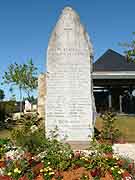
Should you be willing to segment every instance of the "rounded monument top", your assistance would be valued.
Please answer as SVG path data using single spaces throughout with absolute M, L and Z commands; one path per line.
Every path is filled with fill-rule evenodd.
M 66 6 L 62 11 L 62 15 L 68 15 L 76 17 L 79 17 L 75 10 L 71 7 L 70 6 Z
M 77 14 L 75 10 L 71 7 L 70 6 L 66 6 L 62 11 L 62 14 Z
M 65 11 L 73 11 L 72 7 L 68 6 L 67 6 L 62 10 Z

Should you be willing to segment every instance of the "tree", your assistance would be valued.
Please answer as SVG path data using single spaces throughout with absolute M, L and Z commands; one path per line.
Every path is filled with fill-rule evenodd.
M 4 99 L 5 95 L 3 90 L 1 88 L 0 91 L 0 101 L 2 101 Z
M 126 48 L 125 53 L 128 61 L 132 61 L 135 62 L 135 40 L 133 37 L 133 40 L 129 43 L 123 43 L 119 44 Z M 135 35 L 135 32 L 133 32 L 133 35 Z
M 8 67 L 8 71 L 5 72 L 3 78 L 3 83 L 12 85 L 11 86 L 11 87 L 16 86 L 19 88 L 20 100 L 20 112 L 22 112 L 22 91 L 24 91 L 26 92 L 28 97 L 30 97 L 30 95 L 37 87 L 37 69 L 34 65 L 32 61 L 32 59 L 30 59 L 27 64 L 18 64 L 16 63 L 12 64 Z
M 36 99 L 33 95 L 31 96 L 30 96 L 26 98 L 24 98 L 24 100 L 28 100 L 31 104 L 36 104 L 37 102 L 37 97 Z

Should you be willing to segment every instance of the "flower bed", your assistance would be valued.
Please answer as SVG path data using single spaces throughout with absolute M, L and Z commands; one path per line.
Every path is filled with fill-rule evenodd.
M 19 147 L 15 147 L 10 141 L 3 141 L 0 146 L 0 157 L 1 155 L 0 164 L 0 180 L 45 180 L 61 180 L 59 179 L 68 180 L 86 180 L 90 179 L 90 180 L 94 179 L 109 180 L 121 180 L 121 179 L 125 180 L 132 179 L 135 172 L 135 167 L 133 162 L 129 160 L 123 159 L 112 153 L 106 153 L 102 154 L 101 151 L 96 152 L 90 151 L 92 152 L 85 152 L 78 151 L 74 152 L 69 148 L 68 150 L 68 145 L 62 144 L 57 141 L 53 144 L 56 148 L 53 152 L 55 155 L 50 154 L 50 151 L 45 151 L 41 153 L 36 155 L 29 152 L 25 151 Z M 55 158 L 56 155 L 56 160 Z
M 50 138 L 46 138 L 37 117 L 25 117 L 23 120 L 24 124 L 21 125 L 21 128 L 18 128 L 12 132 L 11 140 L 0 139 L 0 180 L 128 180 L 135 179 L 135 169 L 134 162 L 128 159 L 121 158 L 117 155 L 113 154 L 112 146 L 104 143 L 100 143 L 95 140 L 92 141 L 88 151 L 73 151 L 69 145 L 58 141 L 57 138 L 58 135 L 56 131 L 51 132 Z

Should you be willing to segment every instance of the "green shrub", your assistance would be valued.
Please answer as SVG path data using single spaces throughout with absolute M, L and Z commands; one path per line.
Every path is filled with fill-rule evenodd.
M 32 114 L 30 114 L 22 116 L 20 120 L 18 120 L 19 126 L 12 130 L 11 134 L 11 138 L 14 143 L 18 146 L 21 146 L 28 151 L 32 153 L 36 153 L 37 154 L 43 150 L 44 149 L 45 139 L 45 133 L 44 129 L 41 124 L 41 119 L 40 117 L 39 119 L 37 114 L 30 115 Z
M 0 128 L 6 128 L 10 125 L 6 123 L 5 120 L 10 117 L 12 120 L 12 114 L 15 110 L 15 101 L 3 101 L 5 102 L 0 102 Z
M 101 139 L 106 140 L 110 140 L 112 144 L 113 143 L 116 142 L 119 138 L 121 136 L 121 132 L 115 127 L 115 122 L 117 119 L 116 120 L 116 116 L 115 114 L 111 112 L 106 112 L 108 113 L 103 114 L 101 117 L 103 121 L 103 125 L 102 130 L 100 135 Z
M 20 121 L 21 125 L 12 131 L 11 136 L 13 141 L 15 145 L 20 146 L 27 151 L 32 153 L 36 155 L 42 153 L 42 152 L 45 153 L 45 156 L 43 156 L 43 160 L 45 163 L 45 164 L 49 162 L 53 168 L 63 170 L 67 169 L 70 165 L 71 167 L 71 161 L 69 161 L 69 158 L 72 156 L 73 152 L 68 144 L 65 144 L 57 140 L 57 136 L 58 134 L 56 130 L 55 130 L 51 132 L 51 136 L 48 138 L 45 137 L 45 132 L 43 127 L 42 129 L 42 126 L 41 119 L 39 119 L 37 114 L 33 115 L 26 115 L 22 117 Z
M 71 161 L 68 159 L 72 159 L 71 158 L 73 154 L 73 152 L 68 144 L 65 144 L 56 140 L 57 139 L 51 139 L 49 140 L 48 138 L 48 144 L 46 144 L 45 151 L 46 152 L 46 156 L 44 157 L 44 161 L 46 165 L 46 162 L 50 162 L 52 167 L 55 169 L 60 170 L 64 170 L 68 169 L 71 165 Z
M 98 142 L 97 140 L 93 138 L 92 142 L 91 140 L 90 143 L 89 149 L 93 151 L 93 152 L 97 152 L 96 153 L 101 155 L 102 154 L 103 155 L 105 153 L 113 153 L 113 149 L 111 144 L 109 144 L 103 143 L 103 144 Z
M 2 158 L 5 153 L 9 150 L 11 146 L 10 141 L 9 139 L 0 139 L 0 160 Z

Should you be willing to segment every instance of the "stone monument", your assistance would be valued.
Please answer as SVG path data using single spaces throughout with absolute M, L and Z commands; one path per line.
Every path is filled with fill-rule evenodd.
M 91 137 L 93 136 L 94 122 L 94 117 L 95 107 L 93 94 L 92 79 L 92 46 L 87 33 L 84 28 L 80 21 L 78 14 L 70 7 L 66 7 L 62 12 L 61 16 L 58 20 L 50 38 L 47 53 L 47 64 L 46 85 L 45 108 L 45 126 L 47 134 L 57 126 L 59 131 L 60 139 L 64 138 L 66 136 L 68 142 L 84 142 L 89 140 L 89 136 Z

